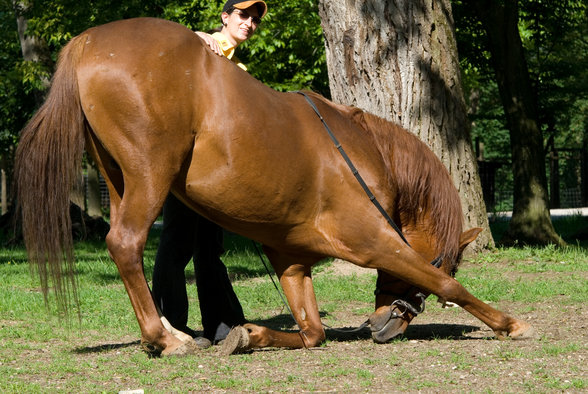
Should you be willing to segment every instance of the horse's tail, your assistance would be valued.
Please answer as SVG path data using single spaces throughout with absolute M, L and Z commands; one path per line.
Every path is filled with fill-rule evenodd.
M 74 267 L 70 211 L 70 194 L 75 181 L 79 173 L 84 146 L 85 118 L 81 105 L 76 73 L 76 68 L 82 53 L 85 40 L 84 36 L 78 36 L 70 41 L 61 52 L 48 97 L 45 102 L 21 132 L 20 141 L 16 152 L 14 176 L 15 180 L 17 205 L 17 215 L 21 213 L 23 234 L 31 267 L 38 272 L 46 305 L 48 305 L 48 291 L 51 283 L 54 289 L 58 311 L 67 314 L 71 301 L 78 305 Z

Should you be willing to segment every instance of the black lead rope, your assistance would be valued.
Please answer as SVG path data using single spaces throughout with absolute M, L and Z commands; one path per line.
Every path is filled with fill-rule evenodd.
M 314 111 L 321 121 L 331 139 L 353 174 L 369 198 L 370 200 L 379 211 L 389 224 L 398 234 L 405 243 L 410 246 L 409 242 L 407 241 L 402 232 L 396 224 L 384 209 L 369 188 L 348 156 L 340 143 L 331 130 L 314 103 L 307 94 L 301 91 L 296 91 L 295 93 L 301 94 L 306 100 Z
M 289 306 L 272 275 L 271 271 L 266 263 L 262 253 L 257 244 L 253 240 L 252 243 L 266 271 L 272 282 L 282 301 L 289 313 L 293 320 L 300 330 L 300 327 L 297 322 Z M 350 329 L 339 329 L 331 327 L 322 322 L 320 323 L 327 328 L 337 332 L 348 333 L 352 333 L 361 331 L 369 325 L 369 319 L 362 323 L 359 327 Z M 304 344 L 304 338 L 303 341 Z

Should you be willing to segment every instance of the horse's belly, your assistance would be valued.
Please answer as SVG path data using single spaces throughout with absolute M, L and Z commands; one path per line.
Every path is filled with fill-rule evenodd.
M 278 225 L 292 225 L 306 220 L 316 198 L 316 194 L 313 190 L 313 177 L 303 165 L 288 163 L 288 160 L 278 160 L 276 153 L 253 152 L 247 153 L 245 149 L 227 150 L 216 142 L 206 142 L 201 139 L 196 143 L 191 163 L 185 177 L 185 196 L 192 201 L 197 209 L 213 220 L 222 221 L 232 221 L 246 223 L 270 223 Z

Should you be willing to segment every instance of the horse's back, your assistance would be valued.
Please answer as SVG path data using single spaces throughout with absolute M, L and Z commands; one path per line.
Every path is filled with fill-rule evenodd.
M 134 153 L 140 151 L 148 156 L 150 150 L 153 156 L 165 157 L 167 147 L 169 156 L 184 154 L 194 128 L 197 92 L 202 88 L 202 76 L 196 75 L 215 71 L 206 59 L 209 55 L 202 42 L 192 31 L 176 23 L 152 18 L 139 18 L 114 22 L 89 29 L 76 38 L 83 47 L 83 53 L 77 67 L 77 77 L 82 107 L 91 129 L 111 155 L 118 161 L 123 161 L 130 151 Z M 176 150 L 175 145 L 183 145 L 181 153 Z
M 87 36 L 86 44 L 88 48 L 99 48 L 104 50 L 121 48 L 125 48 L 132 51 L 131 55 L 137 55 L 139 51 L 156 53 L 161 50 L 172 46 L 182 40 L 194 38 L 194 34 L 191 30 L 177 23 L 162 19 L 152 18 L 136 18 L 116 21 L 90 28 L 79 36 Z

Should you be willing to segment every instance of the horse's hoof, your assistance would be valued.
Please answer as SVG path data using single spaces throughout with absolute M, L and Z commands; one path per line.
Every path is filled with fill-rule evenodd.
M 409 323 L 401 318 L 396 318 L 388 321 L 382 329 L 378 331 L 372 331 L 372 338 L 375 343 L 385 343 L 401 335 L 403 335 L 407 328 Z
M 206 349 L 211 347 L 212 346 L 212 342 L 208 339 L 204 337 L 200 336 L 193 339 L 199 349 Z
M 178 339 L 183 342 L 192 339 L 192 336 L 173 327 L 169 321 L 164 316 L 160 316 L 160 319 L 165 329 L 167 330 Z
M 194 340 L 190 339 L 183 342 L 180 346 L 169 352 L 163 351 L 162 354 L 166 356 L 184 356 L 198 354 L 202 350 Z
M 248 333 L 247 329 L 242 326 L 233 327 L 227 336 L 223 341 L 222 346 L 220 353 L 222 355 L 226 355 L 237 354 L 242 353 L 248 350 L 248 346 L 250 342 Z
M 411 321 L 404 318 L 393 315 L 393 312 L 398 312 L 397 308 L 391 307 L 382 313 L 378 313 L 376 312 L 371 315 L 369 319 L 372 333 L 372 339 L 377 343 L 385 343 L 394 338 L 404 334 L 410 322 Z
M 516 340 L 521 340 L 535 338 L 536 334 L 535 329 L 529 324 L 523 321 L 516 320 L 514 327 L 508 332 L 502 330 L 498 330 L 494 331 L 496 337 L 500 340 L 505 340 L 509 339 Z
M 509 337 L 514 340 L 518 340 L 531 339 L 536 337 L 536 332 L 533 326 L 523 321 L 517 321 L 519 327 L 513 330 L 509 333 Z

